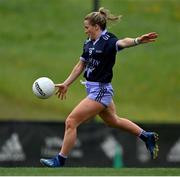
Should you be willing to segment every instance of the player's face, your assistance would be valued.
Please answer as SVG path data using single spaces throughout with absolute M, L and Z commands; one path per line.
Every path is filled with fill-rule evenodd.
M 98 26 L 96 25 L 94 26 L 90 24 L 88 20 L 85 20 L 84 22 L 84 26 L 85 32 L 87 35 L 91 40 L 95 40 L 97 36 L 98 30 Z

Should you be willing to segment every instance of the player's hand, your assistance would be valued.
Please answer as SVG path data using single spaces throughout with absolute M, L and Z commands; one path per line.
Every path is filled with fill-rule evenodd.
M 60 100 L 66 99 L 66 93 L 68 89 L 68 88 L 65 84 L 61 83 L 63 84 L 55 84 L 55 86 L 57 89 L 56 94 L 58 97 L 58 98 L 62 99 Z
M 159 35 L 155 32 L 150 32 L 152 33 L 145 34 L 139 37 L 138 38 L 139 43 L 143 43 L 154 42 L 155 40 L 158 36 Z

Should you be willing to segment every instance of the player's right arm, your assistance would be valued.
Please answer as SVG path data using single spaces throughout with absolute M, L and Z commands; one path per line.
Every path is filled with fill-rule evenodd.
M 66 93 L 68 88 L 80 75 L 84 70 L 85 68 L 85 64 L 84 62 L 80 60 L 74 67 L 72 71 L 68 77 L 63 83 L 59 84 L 55 84 L 56 87 L 58 88 L 56 93 L 58 97 L 59 98 L 64 99 L 62 98 L 66 98 Z

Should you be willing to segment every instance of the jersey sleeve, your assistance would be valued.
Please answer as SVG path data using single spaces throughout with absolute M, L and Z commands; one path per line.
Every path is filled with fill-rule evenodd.
M 118 46 L 117 42 L 118 42 L 119 39 L 115 37 L 113 38 L 111 38 L 110 41 L 111 46 L 115 47 L 114 48 L 114 51 L 115 49 L 117 53 L 118 52 L 123 49 L 122 47 Z
M 116 47 L 116 51 L 118 52 L 124 49 L 124 48 L 118 45 L 118 40 L 117 40 L 115 45 Z

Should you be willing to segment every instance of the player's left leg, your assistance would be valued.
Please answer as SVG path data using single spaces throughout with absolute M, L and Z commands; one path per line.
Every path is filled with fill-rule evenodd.
M 158 134 L 154 132 L 147 132 L 145 131 L 136 124 L 129 120 L 125 118 L 121 118 L 117 116 L 116 111 L 115 105 L 112 101 L 108 108 L 103 110 L 99 113 L 99 115 L 104 121 L 108 126 L 124 130 L 141 138 L 145 143 L 148 150 L 150 151 L 151 157 L 153 159 L 157 158 L 159 149 L 158 148 L 157 139 L 158 141 Z
M 60 167 L 64 166 L 65 161 L 67 157 L 67 156 L 73 147 L 75 143 L 77 134 L 77 127 L 84 122 L 93 117 L 104 109 L 106 108 L 100 103 L 88 98 L 89 97 L 87 97 L 80 102 L 69 115 L 66 120 L 65 125 L 65 131 L 64 135 L 63 144 L 59 154 L 55 157 L 51 159 L 40 159 L 40 162 L 44 165 L 48 167 Z

